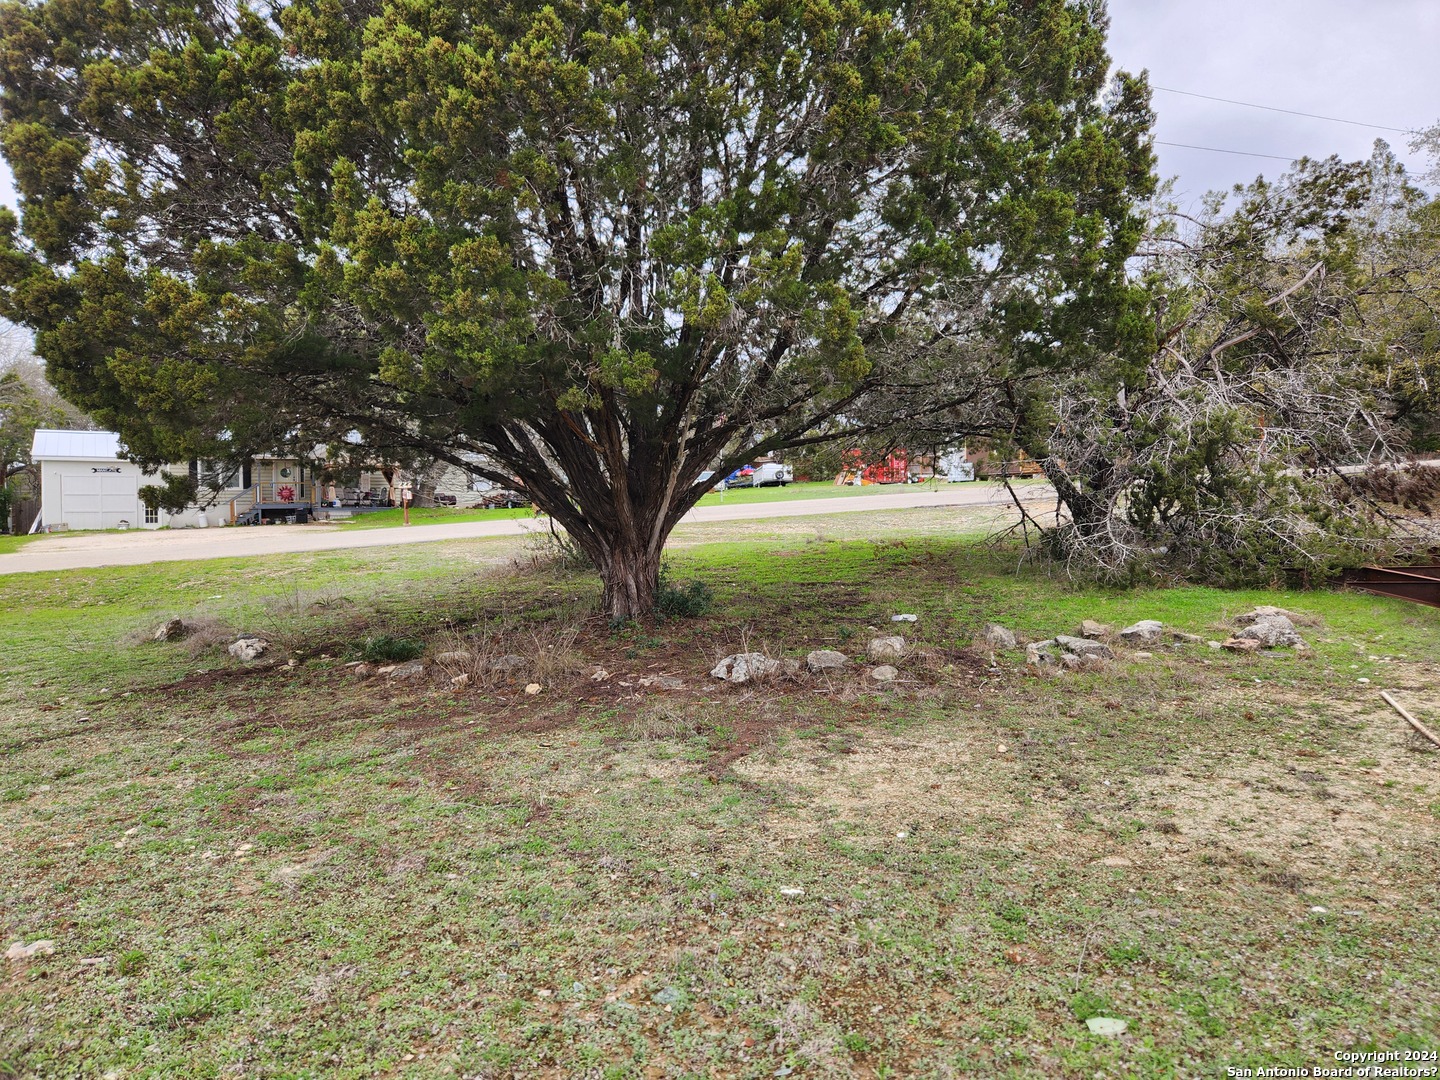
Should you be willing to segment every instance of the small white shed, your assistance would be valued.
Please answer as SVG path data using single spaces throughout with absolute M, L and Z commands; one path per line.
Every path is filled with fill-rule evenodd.
M 155 482 L 154 476 L 121 456 L 119 435 L 113 432 L 44 429 L 36 430 L 30 455 L 40 478 L 41 503 L 40 522 L 47 528 L 62 526 L 72 530 L 88 530 L 126 528 L 154 528 L 170 523 L 165 513 L 148 510 L 139 500 L 138 489 L 145 484 Z

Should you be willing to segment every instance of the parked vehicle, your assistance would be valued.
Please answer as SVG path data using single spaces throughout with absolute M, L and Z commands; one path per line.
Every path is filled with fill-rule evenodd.
M 755 487 L 768 486 L 784 486 L 793 480 L 793 469 L 790 465 L 779 463 L 767 463 L 756 467 L 751 478 L 751 485 Z
M 730 475 L 726 477 L 724 483 L 727 488 L 746 487 L 752 486 L 755 470 L 753 466 L 746 465 L 736 469 Z

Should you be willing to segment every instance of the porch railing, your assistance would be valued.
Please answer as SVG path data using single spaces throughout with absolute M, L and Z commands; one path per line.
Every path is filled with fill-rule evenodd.
M 304 481 L 279 480 L 257 484 L 240 492 L 229 501 L 229 520 L 233 523 L 241 516 L 251 511 L 257 506 L 307 506 L 313 503 L 316 495 L 314 484 Z

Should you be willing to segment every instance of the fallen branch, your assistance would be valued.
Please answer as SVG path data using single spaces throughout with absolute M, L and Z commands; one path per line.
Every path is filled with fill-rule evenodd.
M 1382 698 L 1387 702 L 1419 733 L 1436 746 L 1440 748 L 1440 739 L 1430 731 L 1413 716 L 1387 691 L 1381 691 Z

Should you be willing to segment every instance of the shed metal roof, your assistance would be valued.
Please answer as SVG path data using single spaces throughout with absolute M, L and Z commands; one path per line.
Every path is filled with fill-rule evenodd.
M 36 429 L 31 451 L 31 460 L 121 460 L 120 447 L 120 436 L 114 432 L 47 429 Z

